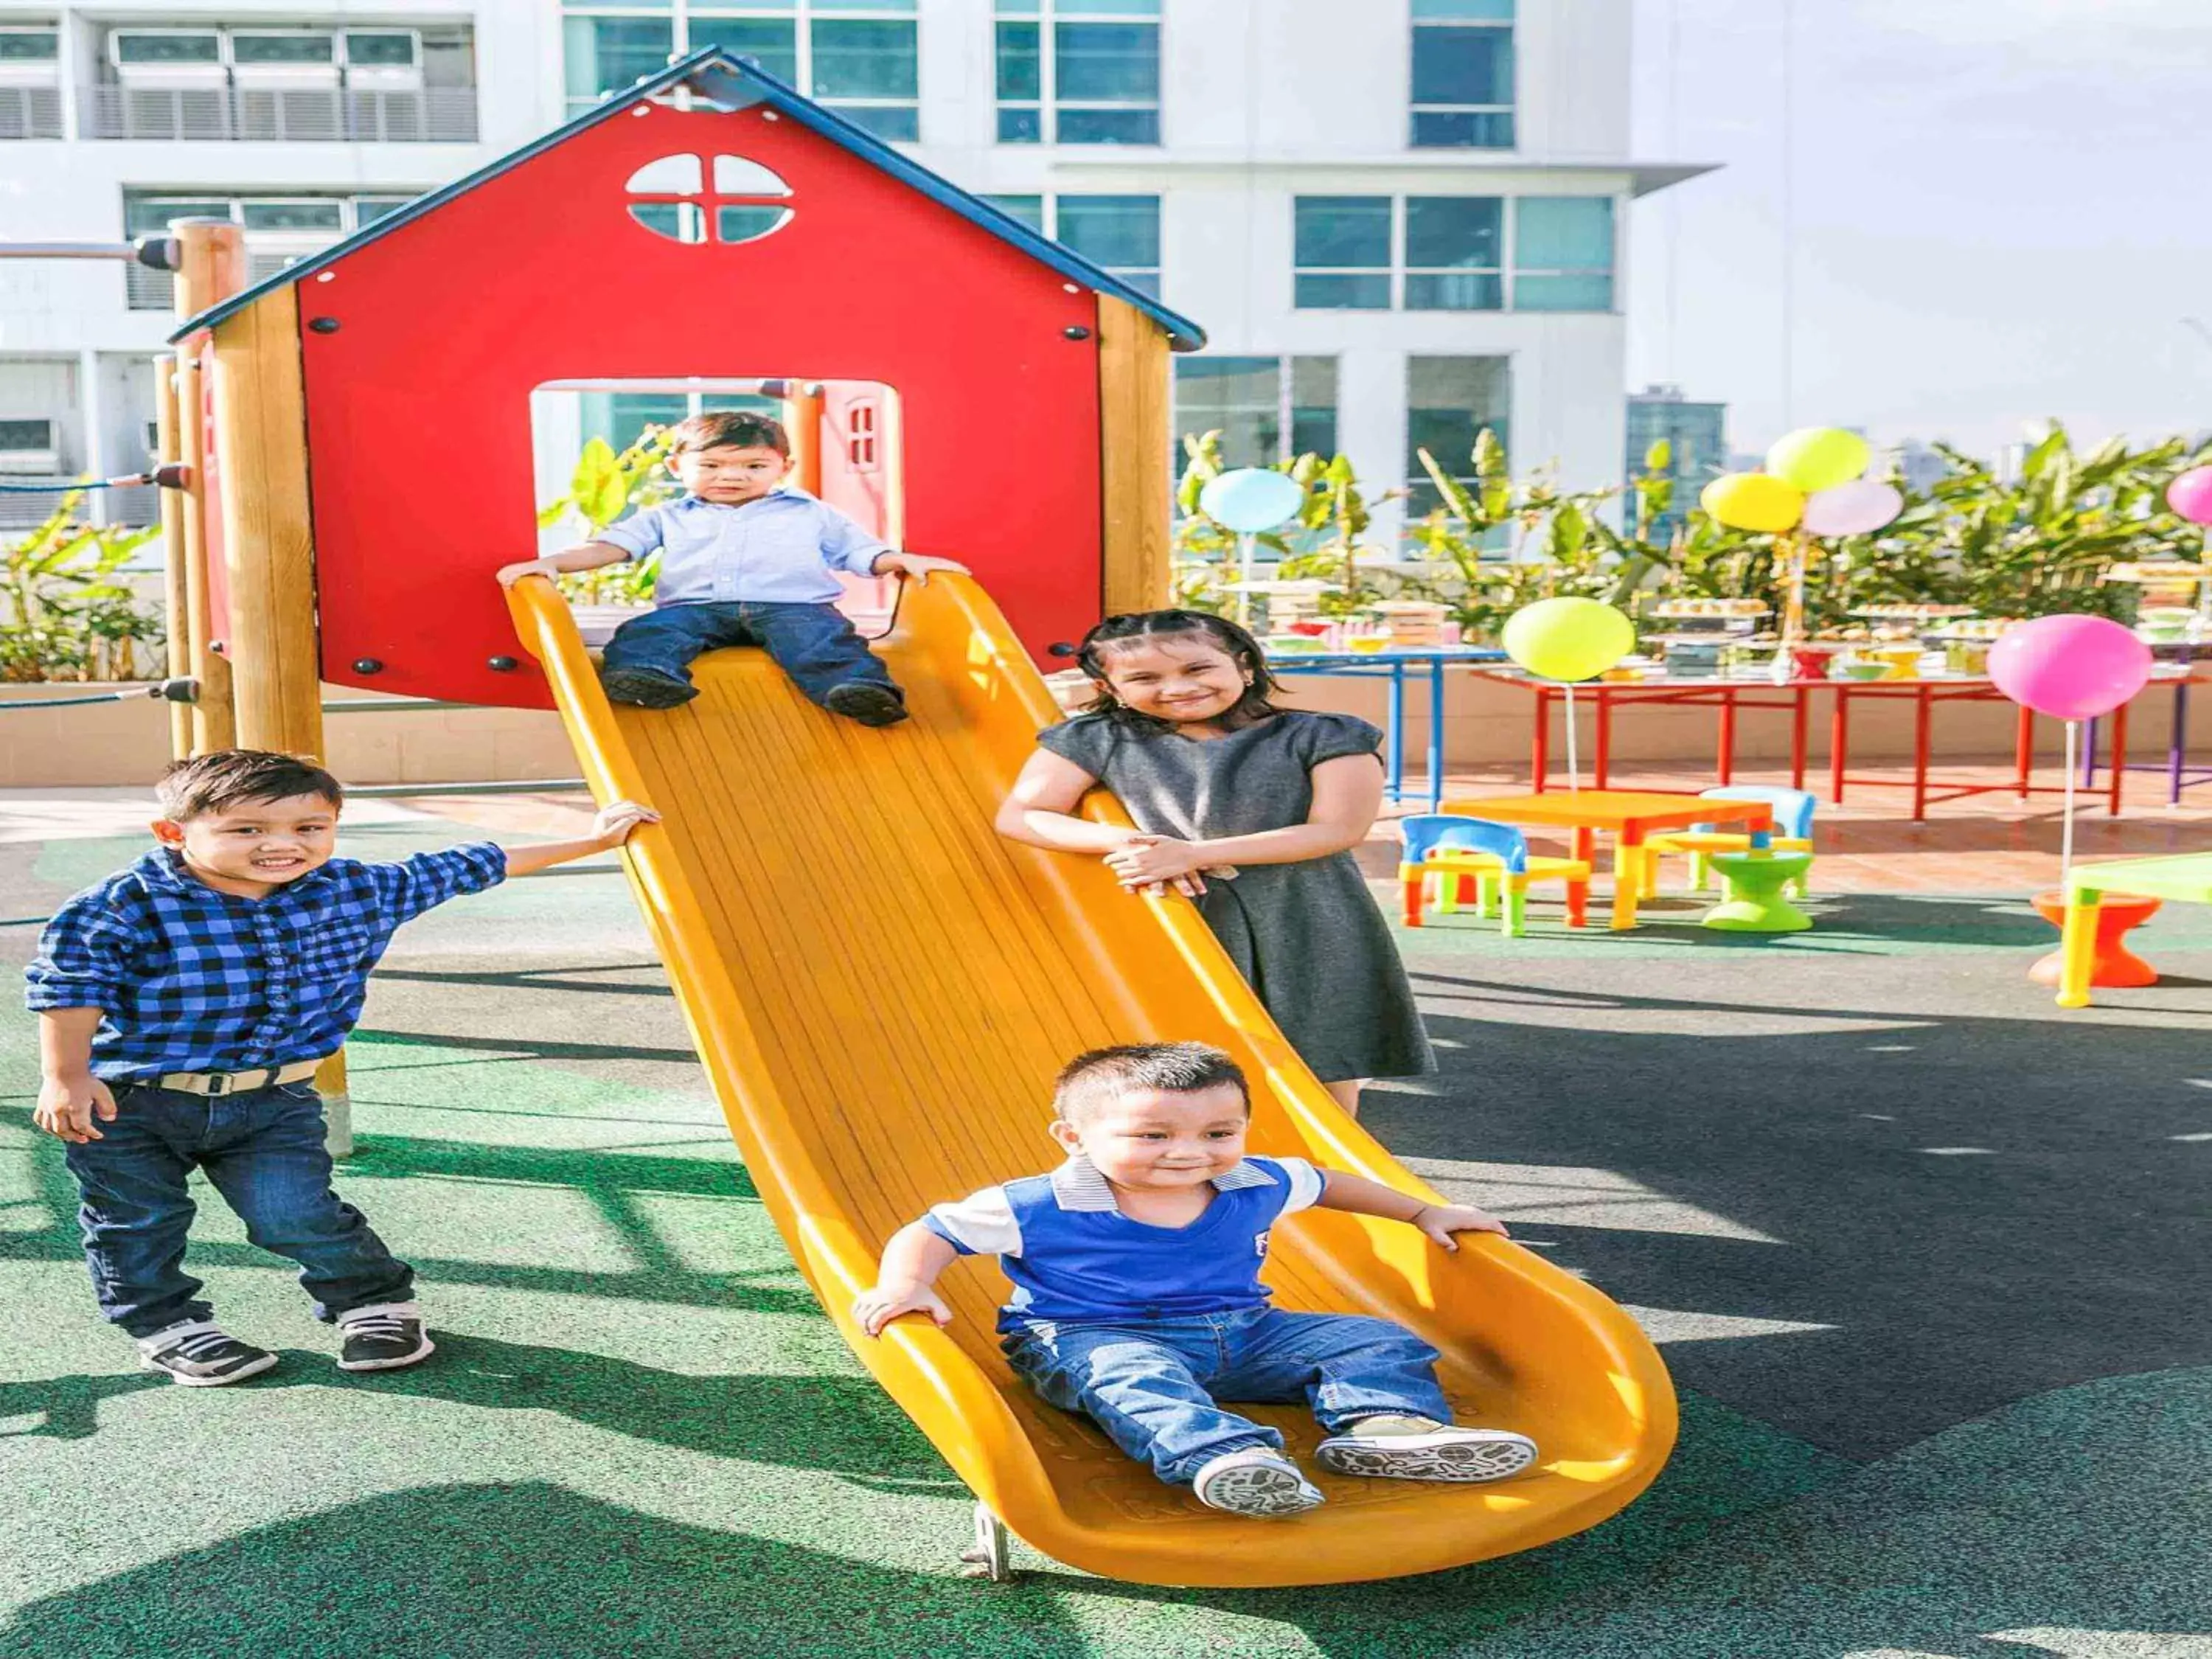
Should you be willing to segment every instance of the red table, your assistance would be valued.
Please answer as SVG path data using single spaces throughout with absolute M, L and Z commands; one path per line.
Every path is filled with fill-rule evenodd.
M 1733 781 L 1739 717 L 1744 710 L 1786 713 L 1790 719 L 1791 786 L 1802 789 L 1808 774 L 1812 696 L 1830 695 L 1830 799 L 1840 805 L 1847 787 L 1911 787 L 1913 820 L 1923 819 L 1929 805 L 1984 793 L 2013 793 L 2019 797 L 2063 792 L 2063 786 L 2033 783 L 2033 715 L 2023 707 L 2017 714 L 2014 778 L 1994 785 L 1930 777 L 1934 709 L 1938 703 L 2008 701 L 1987 678 L 1945 678 L 1899 681 L 1795 680 L 1783 684 L 1711 679 L 1592 682 L 1576 686 L 1577 701 L 1594 707 L 1595 739 L 1591 761 L 1592 782 L 1598 790 L 1608 787 L 1614 708 L 1655 705 L 1705 705 L 1715 708 L 1717 722 L 1716 782 L 1723 787 Z M 1915 738 L 1910 782 L 1853 775 L 1849 772 L 1850 714 L 1852 703 L 1862 699 L 1914 702 Z M 1548 788 L 1551 711 L 1565 699 L 1565 687 L 1510 672 L 1483 670 L 1487 677 L 1518 685 L 1534 697 L 1531 750 L 1534 789 L 1540 794 Z M 2127 708 L 2112 716 L 2111 741 L 2115 761 L 2125 763 Z M 2121 810 L 2121 772 L 2116 769 L 2106 793 L 2109 811 L 2116 817 Z

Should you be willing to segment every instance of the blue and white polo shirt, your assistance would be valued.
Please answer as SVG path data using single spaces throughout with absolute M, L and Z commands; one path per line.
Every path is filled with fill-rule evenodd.
M 964 1255 L 996 1255 L 1015 1288 L 998 1322 L 1000 1331 L 1019 1330 L 1032 1322 L 1149 1322 L 1246 1310 L 1266 1306 L 1270 1293 L 1259 1279 L 1273 1225 L 1282 1217 L 1314 1205 L 1323 1193 L 1324 1176 L 1305 1159 L 1249 1158 L 1212 1182 L 1218 1195 L 1197 1219 L 1181 1228 L 1161 1227 L 1133 1220 L 1121 1212 L 1109 1184 L 1090 1161 L 1078 1154 L 1053 1173 L 986 1188 L 961 1200 L 933 1206 L 921 1224 Z

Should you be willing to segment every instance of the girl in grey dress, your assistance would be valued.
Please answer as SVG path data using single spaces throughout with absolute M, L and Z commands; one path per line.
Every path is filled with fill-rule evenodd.
M 1207 612 L 1169 611 L 1109 617 L 1085 639 L 1078 659 L 1100 693 L 1086 713 L 1045 730 L 997 818 L 1000 832 L 1036 846 L 1100 854 L 1132 891 L 1170 886 L 1188 894 L 1288 1039 L 1348 1112 L 1366 1078 L 1430 1073 L 1437 1066 L 1392 938 L 1349 850 L 1364 840 L 1381 803 L 1380 732 L 1352 716 L 1276 709 L 1261 649 L 1244 629 Z M 1121 800 L 1139 833 L 1073 817 L 1085 793 L 1102 783 Z

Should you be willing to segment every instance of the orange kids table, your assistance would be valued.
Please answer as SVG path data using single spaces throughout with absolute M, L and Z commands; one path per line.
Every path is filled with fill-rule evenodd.
M 1518 825 L 1564 829 L 1571 831 L 1575 860 L 1591 862 L 1596 833 L 1605 830 L 1614 837 L 1613 929 L 1635 927 L 1639 879 L 1634 852 L 1651 834 L 1687 829 L 1696 823 L 1742 823 L 1752 830 L 1772 829 L 1771 808 L 1765 802 L 1731 800 L 1679 793 L 1605 790 L 1600 789 L 1486 798 L 1445 803 L 1444 811 Z

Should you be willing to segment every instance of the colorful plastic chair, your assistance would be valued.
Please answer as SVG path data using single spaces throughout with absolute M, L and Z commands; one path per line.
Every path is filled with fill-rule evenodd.
M 1750 833 L 1746 851 L 1716 851 L 1706 855 L 1725 884 L 1725 901 L 1703 917 L 1701 925 L 1716 930 L 1764 933 L 1802 932 L 1814 925 L 1811 918 L 1789 903 L 1784 892 L 1793 879 L 1800 880 L 1813 860 L 1810 852 L 1775 852 L 1772 836 L 1763 830 Z
M 1530 854 L 1526 836 L 1514 826 L 1453 814 L 1413 815 L 1399 822 L 1406 842 L 1399 870 L 1407 927 L 1420 927 L 1432 885 L 1440 915 L 1455 913 L 1470 882 L 1475 889 L 1478 915 L 1486 917 L 1499 911 L 1498 898 L 1503 896 L 1502 932 L 1509 938 L 1524 934 L 1526 894 L 1531 883 L 1553 879 L 1565 882 L 1565 918 L 1570 927 L 1585 925 L 1591 866 L 1585 861 Z
M 1661 858 L 1669 854 L 1686 854 L 1690 860 L 1686 891 L 1705 891 L 1711 883 L 1711 856 L 1717 853 L 1747 852 L 1753 844 L 1751 834 L 1739 830 L 1724 830 L 1714 824 L 1699 824 L 1688 830 L 1655 836 L 1644 843 L 1640 875 L 1642 897 L 1657 896 Z M 1775 824 L 1771 846 L 1777 854 L 1812 853 L 1812 823 L 1817 800 L 1809 792 L 1780 787 L 1746 785 L 1716 787 L 1699 792 L 1702 798 L 1765 802 L 1771 809 Z M 1809 896 L 1809 858 L 1805 871 L 1792 878 L 1798 897 Z

